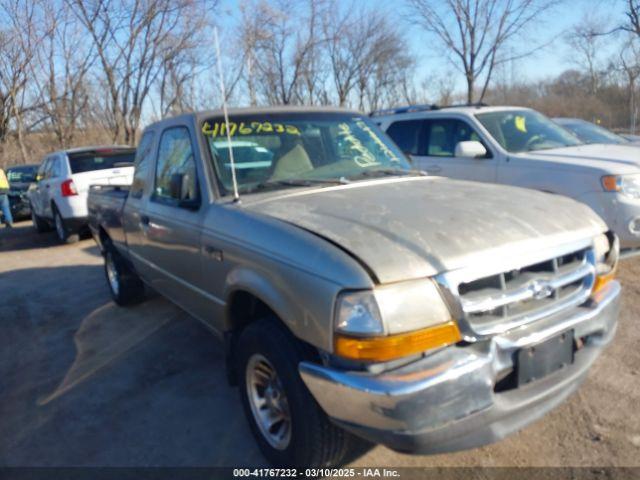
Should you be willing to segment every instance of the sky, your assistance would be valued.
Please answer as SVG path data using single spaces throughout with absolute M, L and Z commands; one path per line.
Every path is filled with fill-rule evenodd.
M 498 75 L 515 82 L 532 81 L 555 77 L 567 69 L 577 67 L 572 61 L 571 52 L 563 37 L 564 33 L 585 18 L 596 18 L 603 29 L 609 29 L 623 21 L 625 0 L 561 0 L 559 4 L 546 13 L 541 21 L 529 28 L 525 35 L 517 40 L 510 50 L 517 51 L 530 45 L 546 45 L 532 55 L 514 62 L 502 68 Z M 451 65 L 434 39 L 414 27 L 406 29 L 406 38 L 412 51 L 417 59 L 416 84 L 420 85 L 422 81 L 430 77 L 452 77 L 456 79 L 456 91 L 461 92 L 464 88 L 463 78 Z M 404 4 L 403 0 L 353 0 L 355 2 L 367 2 L 391 15 L 400 17 Z M 224 12 L 224 24 L 233 23 L 243 0 L 221 0 L 221 7 Z M 608 45 L 602 53 L 603 58 L 615 53 L 619 42 L 612 40 L 604 42 Z M 351 5 L 351 0 L 343 0 L 342 5 Z

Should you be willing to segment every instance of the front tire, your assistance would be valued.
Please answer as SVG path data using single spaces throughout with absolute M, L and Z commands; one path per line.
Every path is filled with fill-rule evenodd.
M 259 447 L 265 457 L 276 467 L 327 467 L 339 465 L 349 450 L 353 436 L 331 423 L 304 384 L 298 371 L 299 362 L 312 357 L 306 346 L 297 340 L 274 318 L 266 318 L 249 325 L 241 335 L 238 345 L 237 367 L 238 383 L 246 416 Z
M 79 233 L 73 233 L 69 232 L 64 220 L 61 215 L 59 211 L 54 206 L 53 210 L 54 220 L 54 225 L 57 236 L 60 242 L 68 244 L 75 243 L 79 241 Z
M 104 255 L 105 265 L 105 274 L 111 295 L 115 303 L 121 306 L 131 305 L 141 302 L 144 298 L 144 287 L 143 283 L 138 276 L 127 264 L 110 242 L 105 243 Z

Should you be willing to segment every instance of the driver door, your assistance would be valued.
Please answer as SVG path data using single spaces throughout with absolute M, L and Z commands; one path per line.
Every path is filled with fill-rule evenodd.
M 496 158 L 488 148 L 486 143 L 466 121 L 448 118 L 425 120 L 422 127 L 421 142 L 419 154 L 413 156 L 416 167 L 433 175 L 442 176 L 459 179 L 487 182 L 495 182 L 497 178 L 497 163 Z M 478 141 L 484 145 L 487 150 L 487 156 L 482 158 L 471 158 L 456 156 L 456 147 L 458 143 L 463 141 Z

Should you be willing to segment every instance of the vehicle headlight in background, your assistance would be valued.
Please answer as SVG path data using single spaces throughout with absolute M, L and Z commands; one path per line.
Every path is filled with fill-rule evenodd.
M 633 174 L 629 175 L 611 175 L 603 176 L 601 180 L 604 190 L 610 192 L 618 192 L 631 198 L 640 199 L 640 174 Z
M 432 349 L 452 344 L 460 341 L 461 335 L 434 283 L 426 278 L 418 281 L 403 282 L 393 285 L 378 287 L 373 290 L 343 293 L 338 299 L 336 309 L 334 344 L 336 355 L 356 360 L 369 361 L 386 361 L 423 352 Z
M 619 259 L 620 251 L 619 238 L 612 232 L 607 232 L 596 237 L 594 241 L 594 252 L 596 264 L 596 279 L 593 291 L 596 292 L 602 289 L 608 283 L 614 279 Z

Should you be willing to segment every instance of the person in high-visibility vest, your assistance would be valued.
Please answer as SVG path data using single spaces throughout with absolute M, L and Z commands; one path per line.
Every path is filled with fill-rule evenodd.
M 7 228 L 11 228 L 13 223 L 13 219 L 11 214 L 9 201 L 7 193 L 9 193 L 10 187 L 7 177 L 3 169 L 0 167 L 0 208 L 3 214 L 3 220 Z

